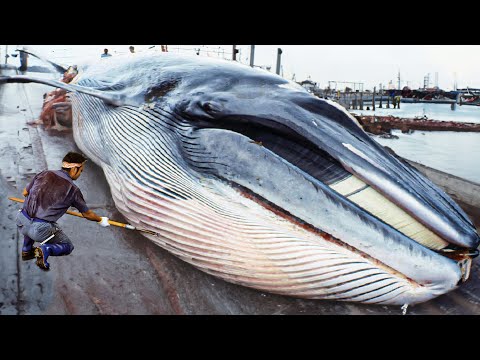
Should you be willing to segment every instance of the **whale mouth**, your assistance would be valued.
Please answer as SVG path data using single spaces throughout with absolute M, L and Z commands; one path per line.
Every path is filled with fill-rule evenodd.
M 378 265 L 387 269 L 393 273 L 399 274 L 394 268 L 383 263 L 378 259 L 371 256 L 356 248 L 351 246 L 340 238 L 335 238 L 330 234 L 315 226 L 302 220 L 284 209 L 279 207 L 245 187 L 234 183 L 232 186 L 236 187 L 241 195 L 255 202 L 267 210 L 284 219 L 308 231 L 313 234 L 322 238 L 327 241 L 348 249 L 352 252 L 370 260 Z M 423 244 L 410 237 L 411 240 L 416 242 L 420 245 L 433 251 L 440 256 L 450 259 L 456 262 L 461 272 L 461 276 L 457 285 L 466 282 L 469 278 L 473 259 L 477 257 L 480 253 L 479 249 L 463 248 L 448 243 L 445 247 L 439 249 L 430 245 Z M 443 241 L 438 243 L 444 245 Z
M 476 247 L 461 246 L 450 242 L 430 228 L 429 218 L 418 219 L 413 216 L 379 189 L 361 179 L 340 161 L 309 139 L 287 126 L 269 120 L 243 116 L 230 116 L 216 119 L 214 123 L 208 122 L 196 123 L 197 129 L 215 129 L 219 131 L 231 132 L 246 138 L 250 144 L 266 149 L 286 163 L 293 169 L 303 174 L 315 186 L 322 183 L 334 192 L 350 206 L 357 207 L 383 224 L 388 231 L 400 233 L 413 242 L 441 256 L 455 261 L 459 267 L 462 275 L 458 283 L 465 282 L 469 277 L 472 260 L 480 254 Z M 257 190 L 256 186 L 249 186 L 234 179 L 217 174 L 221 178 L 228 181 L 245 196 L 278 215 L 330 241 L 340 244 L 365 257 L 373 258 L 362 250 L 351 245 L 347 240 L 337 237 L 317 224 L 310 222 L 297 213 L 297 208 L 279 205 Z M 377 263 L 380 259 L 374 259 Z

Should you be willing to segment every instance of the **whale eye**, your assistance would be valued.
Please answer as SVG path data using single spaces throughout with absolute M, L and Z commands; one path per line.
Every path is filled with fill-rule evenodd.
M 206 102 L 201 103 L 201 107 L 205 112 L 209 113 L 221 111 L 219 105 L 213 102 L 206 101 Z
M 202 105 L 203 109 L 208 112 L 212 110 L 213 109 L 211 103 L 207 102 L 203 104 Z

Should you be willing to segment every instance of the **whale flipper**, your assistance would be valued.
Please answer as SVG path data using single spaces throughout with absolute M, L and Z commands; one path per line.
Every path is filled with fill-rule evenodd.
M 138 106 L 139 104 L 128 99 L 123 95 L 115 94 L 81 86 L 72 84 L 67 84 L 57 80 L 46 79 L 25 75 L 16 75 L 14 76 L 0 76 L 0 85 L 7 83 L 38 83 L 47 85 L 58 88 L 61 88 L 71 92 L 78 92 L 99 98 L 109 105 L 119 106 L 128 105 Z

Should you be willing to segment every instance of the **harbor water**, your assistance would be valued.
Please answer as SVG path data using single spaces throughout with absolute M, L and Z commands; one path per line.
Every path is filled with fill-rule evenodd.
M 414 103 L 401 103 L 400 109 L 394 109 L 390 103 L 390 108 L 386 108 L 386 103 L 384 102 L 383 107 L 378 109 L 378 102 L 375 111 L 371 110 L 371 104 L 368 103 L 363 107 L 370 106 L 370 110 L 351 110 L 351 112 L 360 115 L 371 116 L 375 115 L 382 116 L 393 116 L 403 118 L 422 118 L 426 117 L 431 120 L 450 121 L 476 123 L 480 123 L 480 106 L 466 105 L 456 105 L 454 110 L 451 109 L 451 104 Z
M 480 184 L 480 133 L 470 132 L 434 131 L 414 131 L 408 134 L 403 134 L 400 130 L 395 130 L 391 133 L 399 138 L 389 139 L 373 136 L 377 142 L 392 149 L 399 155 L 405 158 Z M 401 103 L 400 109 L 386 108 L 384 103 L 382 108 L 377 107 L 375 111 L 369 110 L 352 110 L 351 112 L 358 115 L 365 115 L 392 116 L 404 118 L 426 117 L 433 120 L 463 122 L 480 123 L 480 106 L 457 105 L 453 111 L 450 104 L 408 103 Z
M 405 158 L 450 174 L 478 183 L 480 183 L 480 133 L 458 132 L 449 132 L 451 131 L 439 132 L 415 131 L 409 134 L 403 134 L 400 130 L 395 130 L 391 133 L 399 137 L 398 139 L 387 139 L 374 136 L 374 140 L 385 146 L 392 148 L 397 154 Z

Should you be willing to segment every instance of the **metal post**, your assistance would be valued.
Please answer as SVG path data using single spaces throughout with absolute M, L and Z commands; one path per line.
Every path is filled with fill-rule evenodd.
M 233 45 L 232 58 L 233 61 L 236 61 L 236 54 L 237 52 L 236 45 Z
M 379 108 L 382 108 L 383 107 L 382 103 L 383 105 L 383 91 L 382 84 L 380 84 L 380 101 Z
M 5 50 L 5 64 L 7 64 L 8 54 L 8 45 L 6 45 Z
M 255 45 L 251 45 L 250 58 L 250 66 L 253 67 L 254 65 L 254 59 L 255 49 Z
M 20 66 L 19 70 L 22 71 L 27 71 L 28 65 L 28 54 L 22 51 L 19 56 L 20 56 Z
M 279 75 L 280 75 L 280 71 L 281 59 L 282 50 L 283 49 L 279 48 L 277 50 L 277 57 L 276 74 Z
M 360 110 L 363 110 L 363 91 L 361 91 L 360 94 Z
M 374 87 L 373 92 L 372 107 L 373 111 L 375 111 L 375 97 L 376 87 Z

